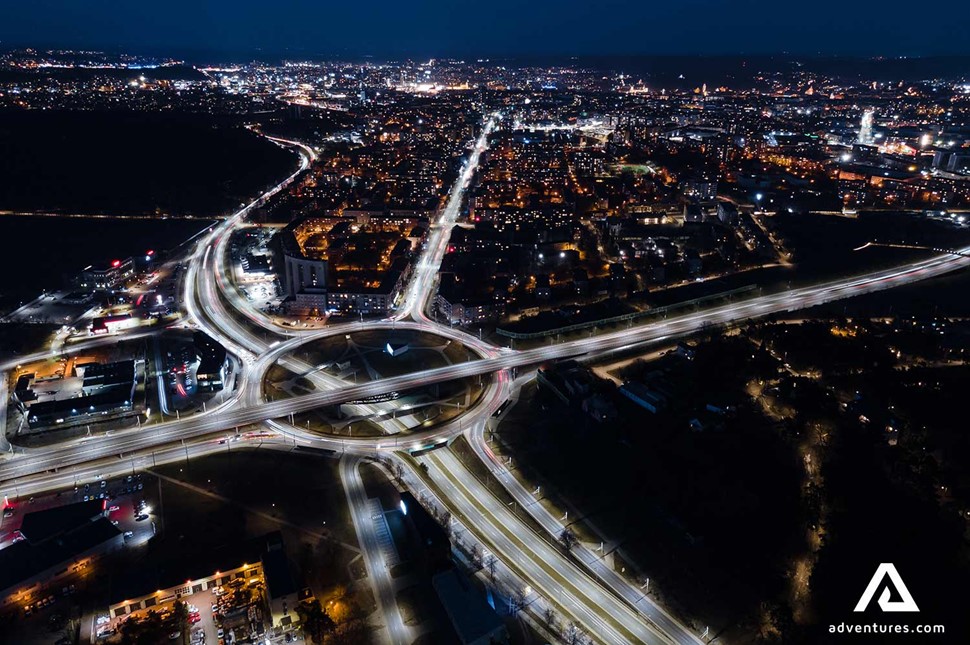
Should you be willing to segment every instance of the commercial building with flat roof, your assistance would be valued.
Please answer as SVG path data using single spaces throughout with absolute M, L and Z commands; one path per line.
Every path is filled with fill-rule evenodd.
M 78 277 L 77 282 L 82 289 L 109 290 L 120 286 L 134 275 L 134 259 L 130 257 L 122 260 L 114 260 L 104 265 L 92 265 L 84 268 Z
M 299 590 L 291 575 L 280 532 L 276 531 L 256 538 L 188 555 L 179 559 L 138 568 L 112 578 L 109 599 L 109 616 L 116 618 L 181 599 L 239 580 L 251 583 L 264 582 L 265 600 L 269 607 L 273 627 L 279 632 L 295 627 L 300 621 L 295 609 L 299 601 Z
M 96 557 L 123 545 L 123 534 L 106 518 L 104 500 L 91 500 L 25 514 L 20 530 L 23 539 L 0 551 L 0 604 L 32 602 L 33 598 L 43 587 L 69 575 Z

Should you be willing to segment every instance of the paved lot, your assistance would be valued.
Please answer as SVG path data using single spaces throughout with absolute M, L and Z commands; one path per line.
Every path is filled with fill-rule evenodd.
M 153 480 L 146 477 L 132 477 L 105 481 L 103 488 L 99 480 L 85 483 L 79 482 L 78 490 L 71 489 L 37 497 L 17 498 L 7 499 L 7 507 L 13 511 L 11 517 L 0 517 L 0 549 L 5 548 L 21 537 L 19 531 L 25 514 L 54 508 L 88 499 L 103 498 L 109 519 L 115 522 L 122 532 L 131 531 L 132 535 L 126 539 L 127 546 L 141 546 L 156 532 L 153 525 L 154 515 L 143 521 L 136 521 L 135 505 L 142 499 L 150 506 L 154 503 L 157 497 L 157 489 Z

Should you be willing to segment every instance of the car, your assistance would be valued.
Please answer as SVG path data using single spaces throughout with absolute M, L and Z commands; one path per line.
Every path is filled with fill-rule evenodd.
M 125 531 L 123 535 L 124 540 L 125 539 L 129 539 L 133 537 L 133 531 Z
M 112 505 L 108 510 L 110 512 L 115 512 L 120 510 L 120 507 L 116 505 Z
M 134 517 L 135 521 L 142 521 L 147 520 L 149 516 L 145 514 L 139 514 Z
M 100 486 L 101 488 L 105 488 L 107 484 L 105 480 L 101 480 L 100 482 Z
M 4 518 L 8 518 L 12 516 L 12 514 L 13 516 L 15 511 L 13 507 L 8 506 L 3 509 L 3 516 Z
M 175 640 L 180 638 L 181 636 L 181 632 L 177 631 L 176 632 L 172 632 L 169 636 L 169 640 Z

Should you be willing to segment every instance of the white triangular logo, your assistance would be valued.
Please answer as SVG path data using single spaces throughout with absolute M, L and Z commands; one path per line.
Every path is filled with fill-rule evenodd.
M 919 612 L 919 609 L 895 567 L 892 563 L 881 563 L 874 574 L 862 596 L 853 611 L 858 612 L 865 611 L 883 580 L 887 575 L 892 585 L 902 600 L 890 601 L 890 590 L 888 586 L 884 589 L 877 602 L 882 612 Z

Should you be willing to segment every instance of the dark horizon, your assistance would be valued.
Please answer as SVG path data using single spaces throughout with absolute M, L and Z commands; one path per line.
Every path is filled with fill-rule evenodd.
M 579 63 L 625 60 L 686 60 L 729 59 L 759 61 L 824 61 L 839 60 L 881 62 L 913 60 L 970 60 L 970 52 L 937 52 L 890 56 L 862 53 L 798 52 L 785 50 L 746 52 L 742 51 L 678 52 L 616 52 L 603 54 L 589 53 L 528 53 L 411 51 L 372 53 L 361 51 L 328 51 L 303 48 L 272 49 L 257 47 L 246 49 L 221 49 L 186 46 L 169 47 L 104 43 L 100 44 L 84 44 L 39 40 L 20 41 L 0 40 L 0 52 L 22 52 L 28 50 L 43 52 L 90 52 L 113 56 L 128 55 L 144 58 L 171 59 L 193 64 L 254 61 L 270 63 L 303 60 L 318 62 L 355 62 L 364 61 L 397 63 L 409 61 L 422 62 L 432 59 L 441 62 L 512 64 L 523 66 L 537 63 L 562 65 L 573 61 Z
M 970 55 L 967 33 L 970 28 L 962 2 L 947 0 L 935 5 L 935 13 L 956 18 L 938 21 L 929 33 L 898 17 L 911 11 L 910 5 L 894 0 L 882 4 L 819 2 L 808 8 L 755 0 L 739 3 L 722 0 L 692 0 L 669 6 L 648 6 L 623 0 L 606 1 L 594 7 L 576 0 L 522 4 L 497 0 L 484 7 L 460 6 L 434 1 L 411 6 L 377 0 L 364 12 L 354 5 L 325 6 L 294 0 L 272 6 L 252 0 L 210 2 L 201 8 L 183 1 L 170 2 L 163 8 L 112 1 L 91 5 L 69 0 L 42 0 L 33 4 L 8 7 L 0 33 L 0 47 L 22 47 L 56 42 L 62 48 L 117 49 L 167 55 L 171 52 L 193 52 L 207 56 L 297 56 L 403 58 L 449 58 L 696 55 L 735 56 L 771 56 L 928 57 L 942 55 Z

